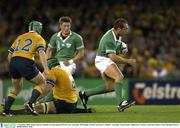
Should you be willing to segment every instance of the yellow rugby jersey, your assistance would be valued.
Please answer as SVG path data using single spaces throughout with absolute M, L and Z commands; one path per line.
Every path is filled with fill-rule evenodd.
M 45 50 L 46 44 L 45 40 L 37 33 L 35 32 L 29 32 L 24 34 L 23 34 L 17 37 L 17 38 L 9 49 L 8 51 L 12 53 L 13 53 L 12 56 L 13 57 L 17 56 L 26 58 L 34 61 L 34 57 L 37 51 L 41 50 Z
M 77 101 L 77 95 L 75 87 L 75 83 L 73 78 L 71 74 L 62 69 L 58 66 L 53 68 L 49 71 L 47 82 L 47 83 L 53 86 L 54 86 L 53 91 L 53 98 L 66 101 L 66 102 L 71 103 L 76 103 Z

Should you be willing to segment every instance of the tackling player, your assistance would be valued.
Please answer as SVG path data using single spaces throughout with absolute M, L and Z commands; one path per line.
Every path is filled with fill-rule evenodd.
M 70 113 L 89 113 L 94 112 L 94 110 L 90 108 L 88 109 L 83 109 L 77 108 L 77 101 L 78 97 L 74 80 L 71 74 L 60 67 L 58 61 L 54 58 L 50 58 L 52 59 L 48 59 L 48 65 L 50 69 L 46 82 L 46 89 L 50 91 L 52 90 L 53 92 L 53 100 L 49 102 L 35 104 L 34 108 L 38 113 L 43 114 L 51 114 Z M 11 110 L 12 113 L 17 114 L 29 114 L 23 109 L 21 110 Z

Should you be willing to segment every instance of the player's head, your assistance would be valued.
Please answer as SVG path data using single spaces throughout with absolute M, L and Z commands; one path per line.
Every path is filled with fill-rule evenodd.
M 117 18 L 119 19 L 115 20 L 114 24 L 113 22 L 113 27 L 117 33 L 117 37 L 118 36 L 124 35 L 128 33 L 129 28 L 127 20 L 126 20 L 122 18 Z
M 49 58 L 47 61 L 47 63 L 50 70 L 51 68 L 56 66 L 59 65 L 57 58 Z
M 31 21 L 29 24 L 29 31 L 34 31 L 38 33 L 39 34 L 41 34 L 42 30 L 42 23 L 38 21 Z
M 64 16 L 60 18 L 59 21 L 61 31 L 63 35 L 64 36 L 69 35 L 71 27 L 71 25 L 72 21 L 70 17 L 66 16 Z

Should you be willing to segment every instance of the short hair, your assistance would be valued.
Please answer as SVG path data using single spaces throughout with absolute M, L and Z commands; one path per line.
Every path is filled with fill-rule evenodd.
M 113 28 L 116 29 L 120 28 L 120 29 L 124 28 L 125 24 L 128 24 L 127 20 L 123 18 L 119 18 L 116 20 L 115 21 L 113 24 Z
M 62 16 L 61 18 L 60 16 L 59 23 L 61 24 L 65 22 L 73 23 L 72 22 L 72 21 L 70 17 L 66 16 Z

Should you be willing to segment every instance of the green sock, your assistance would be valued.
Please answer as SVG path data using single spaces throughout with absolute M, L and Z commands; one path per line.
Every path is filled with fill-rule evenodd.
M 114 87 L 115 85 L 115 90 L 117 102 L 118 106 L 123 100 L 122 93 L 123 84 L 119 82 L 117 83 L 115 83 Z
M 47 97 L 44 97 L 44 101 L 46 102 L 50 102 L 53 98 L 53 94 L 54 93 L 50 92 L 45 96 Z
M 88 96 L 88 97 L 93 95 L 102 94 L 107 92 L 106 89 L 105 85 L 99 85 L 101 86 L 97 86 L 96 88 L 89 89 L 86 91 L 85 92 L 86 96 Z

